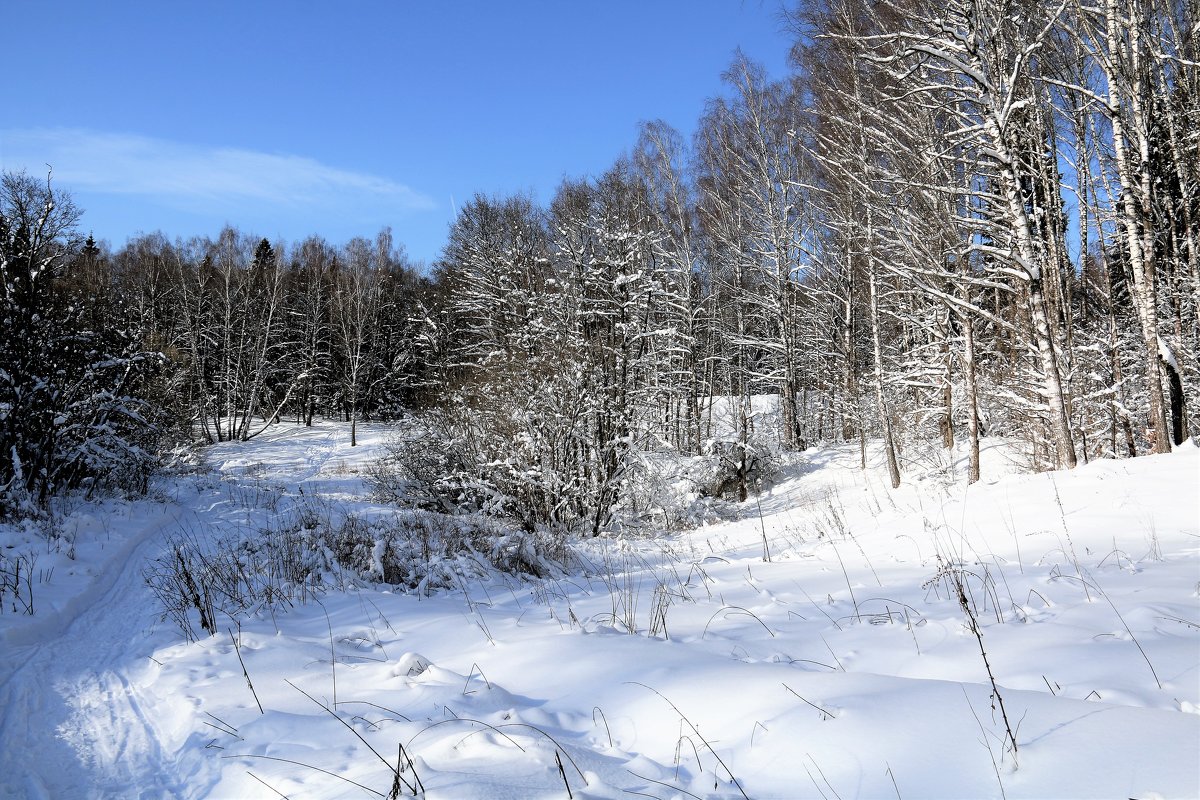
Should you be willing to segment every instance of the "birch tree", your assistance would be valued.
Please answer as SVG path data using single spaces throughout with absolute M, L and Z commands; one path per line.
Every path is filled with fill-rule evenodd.
M 1042 402 L 1052 440 L 1055 466 L 1074 467 L 1076 459 L 1057 345 L 1052 334 L 1045 289 L 1048 255 L 1036 238 L 1036 217 L 1040 211 L 1027 192 L 1032 179 L 1023 138 L 1036 98 L 1032 95 L 1031 66 L 1064 9 L 1039 3 L 986 3 L 979 0 L 956 0 L 938 8 L 936 16 L 917 9 L 890 6 L 896 24 L 862 38 L 869 50 L 863 56 L 884 68 L 909 99 L 925 97 L 959 120 L 955 135 L 970 144 L 971 170 L 982 177 L 975 188 L 980 218 L 987 225 L 986 236 L 974 242 L 971 248 L 995 262 L 994 272 L 1017 282 L 1024 296 L 1041 387 Z

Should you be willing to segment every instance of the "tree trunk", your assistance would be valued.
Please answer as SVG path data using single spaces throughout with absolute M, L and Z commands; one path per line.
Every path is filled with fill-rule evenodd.
M 1121 224 L 1130 258 L 1133 281 L 1130 287 L 1142 332 L 1150 405 L 1150 423 L 1154 453 L 1167 453 L 1171 449 L 1159 357 L 1155 276 L 1154 230 L 1152 216 L 1149 128 L 1140 92 L 1146 79 L 1143 71 L 1139 20 L 1129 20 L 1130 43 L 1126 44 L 1122 37 L 1127 25 L 1120 17 L 1115 0 L 1104 0 L 1107 57 L 1100 59 L 1108 84 L 1108 110 L 1111 123 L 1114 154 L 1121 191 Z M 1131 138 L 1136 141 L 1139 161 L 1136 171 L 1127 146 Z M 1132 119 L 1126 120 L 1126 103 Z
M 1074 468 L 1077 463 L 1066 407 L 1065 398 L 1058 369 L 1054 343 L 1050 336 L 1045 301 L 1039 277 L 1030 282 L 1029 301 L 1031 316 L 1044 378 L 1047 401 L 1056 448 L 1056 467 Z
M 1029 311 L 1041 369 L 1052 434 L 1054 439 L 1056 467 L 1074 468 L 1077 464 L 1054 343 L 1051 337 L 1045 297 L 1042 285 L 1042 274 L 1028 214 L 1014 167 L 1019 162 L 1012 150 L 996 116 L 997 110 L 992 108 L 992 114 L 986 119 L 985 128 L 995 149 L 1008 210 L 1008 217 L 1019 258 L 1019 265 L 1027 277 Z
M 981 472 L 980 465 L 978 395 L 975 356 L 974 327 L 973 321 L 968 312 L 962 315 L 964 335 L 964 359 L 968 424 L 969 463 L 968 484 L 976 482 L 980 479 Z
M 902 484 L 896 455 L 890 411 L 885 400 L 883 389 L 884 377 L 879 322 L 877 282 L 872 256 L 868 253 L 868 260 L 870 317 L 873 346 L 876 400 L 884 434 L 884 446 L 889 476 L 892 488 L 897 488 Z M 871 235 L 871 225 L 868 221 L 868 236 Z
M 942 437 L 942 446 L 951 452 L 954 448 L 953 401 L 951 355 L 949 336 L 950 321 L 954 312 L 952 308 L 946 307 L 946 322 L 944 326 L 939 324 L 937 333 L 943 362 L 942 387 L 942 402 L 943 410 L 940 422 L 940 426 Z

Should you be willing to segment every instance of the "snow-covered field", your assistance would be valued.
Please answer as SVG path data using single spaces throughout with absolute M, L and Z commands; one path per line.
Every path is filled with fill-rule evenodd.
M 859 471 L 857 448 L 809 450 L 769 492 L 740 506 L 738 518 L 675 535 L 578 543 L 576 560 L 551 578 L 524 580 L 496 574 L 421 596 L 364 585 L 239 621 L 222 617 L 219 634 L 188 644 L 157 605 L 143 575 L 180 532 L 199 541 L 268 526 L 299 503 L 319 503 L 331 513 L 389 514 L 369 500 L 363 478 L 387 435 L 383 427 L 364 426 L 356 449 L 342 427 L 329 424 L 307 429 L 282 424 L 250 443 L 209 448 L 209 470 L 164 481 L 147 500 L 79 504 L 61 511 L 53 543 L 32 527 L 0 527 L 6 570 L 20 560 L 34 571 L 0 613 L 0 795 L 7 797 L 379 798 L 412 785 L 430 798 L 729 798 L 1200 797 L 1200 450 L 1189 444 L 1171 455 L 1085 465 L 1069 473 L 1020 474 L 998 443 L 989 443 L 984 482 L 966 489 L 961 465 L 909 453 L 905 486 L 892 492 L 878 466 Z

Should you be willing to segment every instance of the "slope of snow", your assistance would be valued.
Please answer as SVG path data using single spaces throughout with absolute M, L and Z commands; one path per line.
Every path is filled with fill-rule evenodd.
M 267 527 L 302 497 L 338 513 L 388 514 L 368 499 L 364 478 L 388 431 L 364 425 L 360 447 L 350 449 L 346 429 L 330 424 L 307 429 L 282 424 L 252 442 L 209 448 L 210 472 L 166 485 L 159 500 L 81 508 L 75 564 L 97 577 L 70 584 L 31 619 L 5 608 L 0 684 L 3 713 L 0 783 L 11 797 L 387 797 L 398 776 L 436 798 L 627 797 L 775 798 L 978 797 L 1200 797 L 1200 451 L 1189 445 L 1170 455 L 1088 464 L 1068 473 L 1020 474 L 1003 443 L 989 442 L 984 482 L 966 489 L 962 463 L 933 453 L 906 453 L 905 485 L 892 492 L 874 449 L 864 473 L 856 446 L 808 451 L 771 490 L 741 506 L 736 520 L 657 538 L 584 541 L 565 572 L 535 581 L 497 575 L 426 596 L 363 586 L 246 620 L 220 619 L 221 633 L 189 645 L 158 613 L 140 575 L 169 533 L 184 530 L 199 538 Z M 952 585 L 957 575 L 979 628 L 974 636 Z M 1017 738 L 1016 755 L 1007 744 L 1000 700 Z M 9 545 L 29 534 L 8 530 Z

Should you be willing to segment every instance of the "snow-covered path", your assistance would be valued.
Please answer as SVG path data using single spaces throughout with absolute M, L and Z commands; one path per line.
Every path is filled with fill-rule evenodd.
M 151 657 L 156 648 L 174 639 L 174 631 L 161 629 L 156 620 L 157 608 L 142 575 L 144 564 L 162 545 L 163 536 L 178 527 L 185 510 L 173 504 L 161 504 L 157 513 L 125 520 L 130 527 L 90 585 L 44 619 L 37 618 L 7 633 L 5 658 L 0 663 L 0 763 L 0 796 L 18 798 L 151 797 L 187 797 L 203 795 L 204 782 L 199 774 L 212 766 L 187 748 L 176 761 L 180 743 L 155 723 L 152 710 L 161 699 L 146 696 L 146 671 L 154 666 Z
M 323 468 L 346 447 L 339 429 L 323 427 L 306 431 L 304 447 L 228 446 L 213 475 L 203 474 L 166 482 L 155 500 L 116 502 L 66 512 L 57 524 L 72 533 L 70 541 L 24 542 L 38 575 L 31 588 L 36 615 L 5 613 L 0 621 L 0 798 L 186 798 L 207 796 L 222 766 L 204 744 L 194 698 L 155 691 L 160 665 L 154 653 L 179 644 L 179 630 L 159 618 L 162 610 L 145 580 L 146 567 L 164 551 L 170 536 L 182 532 L 203 538 L 225 534 L 250 519 L 270 516 L 263 502 L 278 494 L 277 481 L 296 487 L 315 480 L 330 495 L 347 476 L 343 464 L 333 464 L 333 475 L 322 475 Z M 255 475 L 269 463 L 272 483 L 265 485 Z M 243 461 L 241 449 L 253 453 L 252 462 Z

